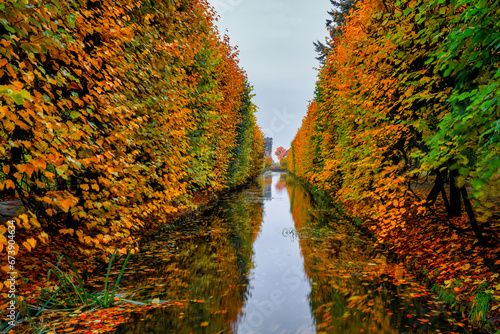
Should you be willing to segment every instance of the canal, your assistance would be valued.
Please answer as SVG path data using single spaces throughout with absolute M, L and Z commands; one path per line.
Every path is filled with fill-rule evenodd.
M 403 268 L 394 263 L 388 263 L 384 253 L 332 208 L 311 197 L 301 184 L 285 173 L 269 172 L 243 190 L 227 194 L 201 212 L 181 223 L 163 227 L 154 235 L 145 240 L 139 253 L 133 256 L 127 266 L 127 274 L 120 286 L 130 293 L 129 299 L 140 301 L 151 300 L 162 305 L 145 311 L 133 313 L 129 321 L 118 328 L 117 333 L 317 333 L 468 333 L 448 311 L 426 290 L 412 281 Z

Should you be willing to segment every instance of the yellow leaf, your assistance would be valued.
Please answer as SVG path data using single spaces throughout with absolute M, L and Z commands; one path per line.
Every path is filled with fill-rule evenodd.
M 21 244 L 27 249 L 28 249 L 29 252 L 31 252 L 31 248 L 32 248 L 30 244 L 27 242 L 25 241 Z
M 47 233 L 45 232 L 41 232 L 39 236 L 39 239 L 43 241 L 44 240 L 48 240 L 49 237 Z
M 32 217 L 30 221 L 30 225 L 37 228 L 41 228 L 41 224 L 40 223 L 36 218 L 37 217 Z
M 19 224 L 23 226 L 25 228 L 29 230 L 31 227 L 28 216 L 25 214 L 21 214 L 18 218 L 20 219 Z
M 32 246 L 30 247 L 34 248 L 36 244 L 36 240 L 34 238 L 30 238 L 26 241 Z

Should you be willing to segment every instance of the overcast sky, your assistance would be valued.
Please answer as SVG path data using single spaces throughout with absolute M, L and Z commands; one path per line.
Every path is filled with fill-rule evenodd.
M 315 59 L 316 55 L 312 42 L 318 40 L 324 41 L 327 34 L 325 22 L 328 17 L 327 11 L 331 9 L 330 0 L 208 0 L 221 16 L 217 24 L 222 35 L 228 33 L 232 46 L 238 46 L 240 65 L 247 73 L 250 82 L 254 87 L 254 102 L 259 109 L 257 116 L 259 125 L 266 135 L 273 138 L 273 152 L 280 146 L 288 149 L 307 111 L 308 102 L 313 98 L 317 72 L 314 68 L 319 67 L 319 62 Z

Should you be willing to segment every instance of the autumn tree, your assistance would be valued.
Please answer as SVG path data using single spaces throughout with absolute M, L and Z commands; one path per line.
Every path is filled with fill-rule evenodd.
M 287 150 L 282 147 L 278 147 L 275 152 L 275 155 L 279 158 L 277 159 L 282 160 L 287 152 Z
M 330 2 L 333 7 L 328 13 L 330 16 L 330 18 L 326 20 L 326 26 L 330 34 L 329 38 L 332 39 L 336 36 L 340 36 L 342 32 L 342 28 L 345 24 L 348 16 L 351 11 L 356 9 L 356 3 L 360 0 L 330 0 Z M 325 58 L 328 53 L 331 49 L 331 46 L 320 41 L 313 42 L 315 50 L 318 53 L 318 57 L 316 59 L 323 63 L 325 62 Z
M 440 195 L 447 217 L 444 221 L 450 228 L 483 241 L 484 228 L 479 224 L 491 215 L 489 201 L 498 185 L 498 170 L 494 159 L 497 141 L 491 126 L 497 121 L 493 97 L 496 90 L 494 68 L 498 63 L 491 48 L 495 45 L 490 38 L 483 42 L 485 36 L 496 36 L 497 32 L 492 24 L 492 20 L 481 15 L 492 15 L 497 7 L 486 3 L 468 6 L 465 1 L 455 1 L 451 4 L 435 0 L 386 2 L 375 0 L 367 0 L 356 4 L 357 10 L 351 12 L 339 34 L 330 41 L 331 47 L 320 70 L 315 100 L 292 144 L 291 157 L 291 171 L 326 190 L 355 214 L 377 223 L 382 235 L 388 235 L 393 229 L 404 229 L 404 217 L 417 214 L 428 209 L 434 212 L 432 206 Z M 434 186 L 425 199 L 415 195 L 414 187 L 417 177 L 423 173 L 434 174 Z M 462 215 L 464 209 L 468 216 L 470 228 L 456 227 L 450 218 Z M 471 196 L 476 199 L 475 210 L 471 202 Z M 470 27 L 478 26 L 483 27 L 477 31 Z M 442 217 L 435 216 L 436 221 L 443 221 Z M 449 182 L 449 190 L 445 189 L 445 182 Z M 473 187 L 470 194 L 466 185 Z
M 214 12 L 205 1 L 189 1 L 183 0 L 131 3 L 119 0 L 90 1 L 86 2 L 56 0 L 49 3 L 38 3 L 26 6 L 24 2 L 13 2 L 0 6 L 0 42 L 3 48 L 0 52 L 0 191 L 18 195 L 28 211 L 17 219 L 21 227 L 38 229 L 41 238 L 49 233 L 64 233 L 74 235 L 82 242 L 104 249 L 110 248 L 109 242 L 125 243 L 131 240 L 131 233 L 154 223 L 159 224 L 179 209 L 192 207 L 192 196 L 197 191 L 215 192 L 243 182 L 263 167 L 263 135 L 255 122 L 255 111 L 246 74 L 239 66 L 236 49 L 231 46 L 227 37 L 221 39 L 214 24 Z

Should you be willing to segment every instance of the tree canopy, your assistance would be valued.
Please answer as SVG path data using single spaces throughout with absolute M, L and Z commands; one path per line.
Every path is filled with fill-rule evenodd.
M 392 230 L 404 230 L 407 218 L 416 215 L 429 215 L 459 232 L 486 241 L 489 221 L 495 217 L 492 208 L 500 187 L 499 139 L 496 128 L 500 118 L 497 92 L 500 74 L 497 48 L 500 32 L 497 24 L 499 4 L 486 1 L 455 0 L 444 2 L 439 0 L 395 1 L 366 0 L 358 3 L 340 28 L 341 34 L 333 36 L 329 43 L 332 47 L 326 54 L 324 66 L 320 69 L 315 98 L 292 145 L 290 168 L 294 173 L 323 188 L 358 215 L 375 222 L 380 234 L 389 236 Z M 432 184 L 425 195 L 418 192 L 425 186 L 419 183 L 424 175 Z M 468 226 L 457 226 L 455 219 L 467 214 Z M 445 210 L 443 217 L 433 205 L 439 200 Z
M 132 3 L 120 0 L 28 2 L 24 1 L 9 1 L 0 6 L 0 45 L 0 191 L 7 196 L 19 195 L 27 211 L 18 218 L 19 224 L 27 229 L 37 229 L 40 241 L 53 232 L 74 235 L 84 242 L 106 249 L 111 240 L 123 244 L 130 240 L 131 232 L 162 221 L 179 209 L 193 207 L 193 194 L 200 191 L 213 193 L 241 183 L 263 167 L 264 136 L 256 124 L 251 88 L 244 71 L 239 67 L 237 50 L 231 46 L 227 37 L 222 38 L 214 25 L 214 12 L 205 1 L 140 1 Z M 6 242 L 4 229 L 0 229 L 0 251 Z

